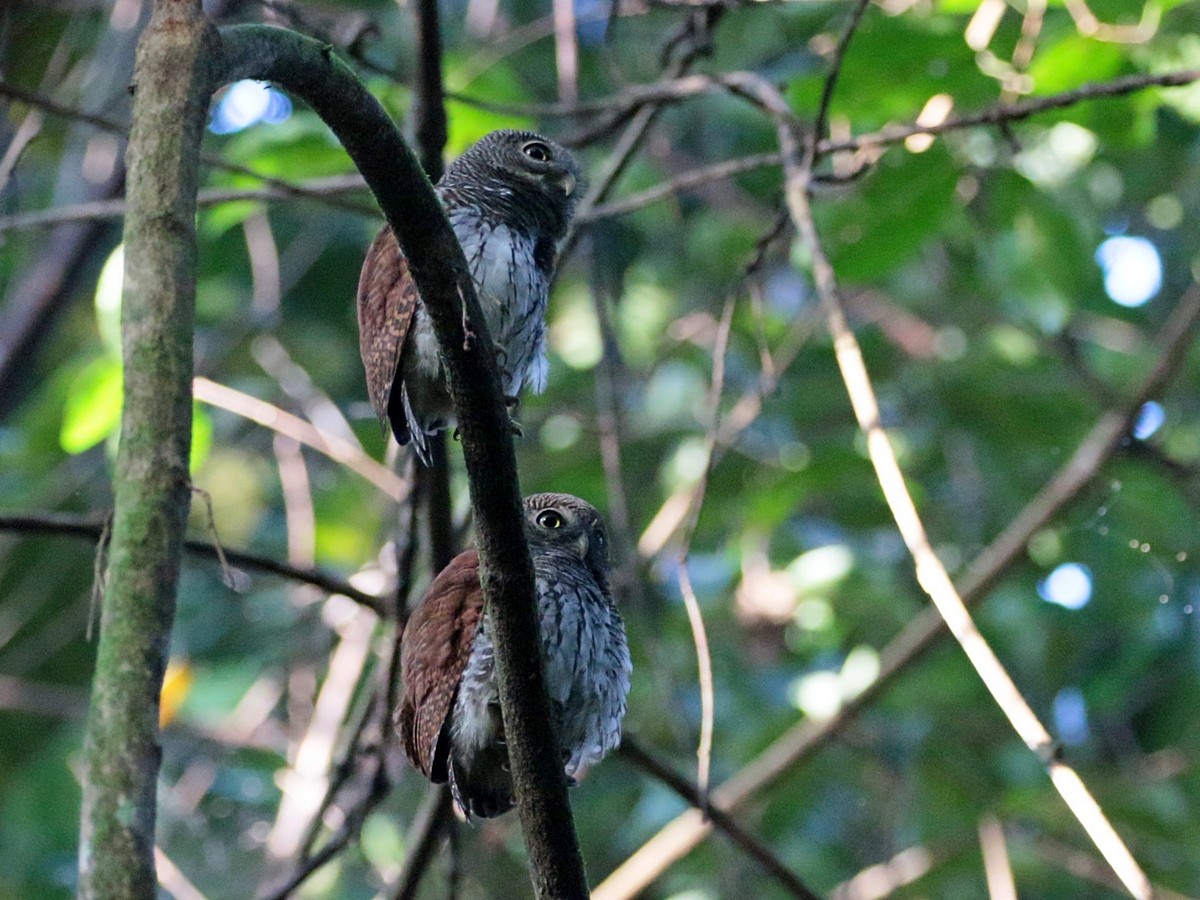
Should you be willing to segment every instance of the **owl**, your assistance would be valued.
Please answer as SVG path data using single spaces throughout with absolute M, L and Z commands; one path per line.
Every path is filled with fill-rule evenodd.
M 546 383 L 545 318 L 549 287 L 559 249 L 573 215 L 582 186 L 579 166 L 571 153 L 552 141 L 532 132 L 504 130 L 489 133 L 453 162 L 435 188 L 465 255 L 496 350 L 503 390 L 512 405 L 524 385 L 540 394 Z M 390 228 L 385 225 L 371 245 L 361 271 L 357 294 L 360 347 L 370 399 L 383 428 L 389 423 L 400 445 L 411 442 L 419 459 L 428 464 L 428 436 L 452 424 L 454 411 L 432 323 L 411 277 L 408 264 Z
M 478 554 L 473 548 L 457 556 L 434 580 L 408 622 L 401 644 L 403 696 L 395 719 L 404 749 L 414 766 L 436 784 L 449 781 L 455 803 L 466 817 L 495 817 L 514 805 L 489 625 L 480 584 Z M 602 518 L 591 504 L 567 494 L 547 493 L 526 497 L 523 506 L 536 583 L 537 607 L 546 687 L 556 721 L 566 776 L 570 779 L 619 744 L 632 668 L 623 623 L 610 594 L 607 534 Z

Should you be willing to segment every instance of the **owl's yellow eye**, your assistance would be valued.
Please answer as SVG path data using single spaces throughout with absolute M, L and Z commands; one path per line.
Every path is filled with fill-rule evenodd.
M 564 523 L 563 517 L 556 510 L 544 510 L 538 514 L 535 520 L 538 526 L 550 530 L 554 530 L 562 527 Z
M 539 162 L 546 162 L 550 160 L 552 155 L 550 148 L 544 143 L 537 141 L 531 141 L 521 148 L 523 153 L 528 157 Z

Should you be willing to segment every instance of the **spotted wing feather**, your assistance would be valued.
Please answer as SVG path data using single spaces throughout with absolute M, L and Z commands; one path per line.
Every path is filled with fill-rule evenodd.
M 448 739 L 443 739 L 443 728 L 454 703 L 458 688 L 469 658 L 483 612 L 483 596 L 479 578 L 478 552 L 469 550 L 458 556 L 437 576 L 407 623 L 401 646 L 401 663 L 404 692 L 396 721 L 406 755 L 430 780 L 439 783 L 447 781 Z
M 368 251 L 361 271 L 357 294 L 357 306 L 361 355 L 365 370 L 368 393 L 382 428 L 387 429 L 389 418 L 389 403 L 394 389 L 398 389 L 401 359 L 419 300 L 419 293 L 410 273 L 409 265 L 390 228 L 385 225 L 377 235 Z M 404 417 L 393 417 L 396 430 L 406 429 Z M 400 444 L 406 443 L 407 435 L 396 433 Z

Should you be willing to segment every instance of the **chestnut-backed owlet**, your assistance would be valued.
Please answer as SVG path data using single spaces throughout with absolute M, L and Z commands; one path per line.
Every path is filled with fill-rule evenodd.
M 493 817 L 510 809 L 514 802 L 494 662 L 494 650 L 480 582 L 477 550 L 469 550 L 456 557 L 434 580 L 406 625 L 401 644 L 403 695 L 395 720 L 406 753 L 414 766 L 435 783 L 450 782 L 454 802 L 466 816 Z M 545 493 L 525 498 L 524 514 L 534 570 L 545 682 L 556 722 L 565 774 L 570 779 L 618 745 L 630 682 L 631 663 L 623 624 L 610 595 L 607 535 L 603 521 L 593 506 L 569 494 Z
M 466 258 L 496 351 L 503 390 L 512 403 L 524 385 L 540 393 L 546 383 L 545 318 L 549 287 L 559 246 L 566 233 L 582 186 L 578 163 L 568 151 L 547 138 L 531 132 L 504 130 L 488 133 L 448 167 L 436 190 Z M 371 245 L 362 268 L 357 294 L 360 346 L 370 399 L 384 428 L 388 421 L 401 446 L 411 441 L 418 457 L 428 463 L 427 436 L 452 424 L 454 411 L 432 325 L 391 228 L 384 226 Z

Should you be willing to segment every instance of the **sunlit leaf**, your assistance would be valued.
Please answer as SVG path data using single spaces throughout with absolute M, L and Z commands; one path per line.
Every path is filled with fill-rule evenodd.
M 74 454 L 81 453 L 92 448 L 118 429 L 122 404 L 122 372 L 120 359 L 106 356 L 95 360 L 82 368 L 73 380 L 68 392 L 60 430 L 60 445 L 64 451 Z
M 119 360 L 122 355 L 121 330 L 120 323 L 124 270 L 124 244 L 119 244 L 109 256 L 101 270 L 96 286 L 94 301 L 97 325 L 102 341 L 112 357 Z

